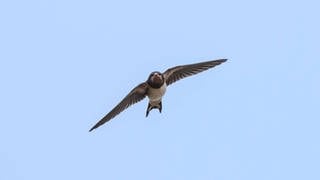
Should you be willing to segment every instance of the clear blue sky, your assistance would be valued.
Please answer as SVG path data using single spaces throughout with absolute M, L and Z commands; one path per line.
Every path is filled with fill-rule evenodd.
M 320 179 L 320 46 L 319 3 L 315 1 L 186 1 L 124 1 L 104 1 L 100 0 L 86 1 L 43 0 L 20 1 L 0 1 L 0 99 L 0 180 L 37 180 L 92 179 L 96 180 L 115 179 L 163 180 L 168 179 L 278 180 L 289 179 Z M 146 99 L 130 108 L 105 125 L 90 133 L 89 129 L 128 93 L 134 86 L 146 79 L 150 72 L 156 70 L 163 71 L 172 66 L 209 60 L 228 57 L 229 61 L 213 69 L 170 86 L 163 100 L 163 112 L 152 111 L 145 119 Z

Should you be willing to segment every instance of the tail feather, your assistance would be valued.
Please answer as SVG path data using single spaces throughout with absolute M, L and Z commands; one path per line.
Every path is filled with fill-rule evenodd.
M 151 105 L 149 101 L 146 113 L 146 117 L 148 117 L 149 113 L 152 109 L 158 109 L 161 114 L 162 110 L 162 103 L 160 100 L 159 104 L 155 105 Z

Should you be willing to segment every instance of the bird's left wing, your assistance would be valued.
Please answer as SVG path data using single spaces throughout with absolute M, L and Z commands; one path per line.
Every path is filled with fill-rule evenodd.
M 88 131 L 91 131 L 97 128 L 110 120 L 123 111 L 130 106 L 140 101 L 146 97 L 148 87 L 147 83 L 144 82 L 135 87 L 120 103 L 116 106 L 105 116 L 96 124 Z
M 215 60 L 198 63 L 185 65 L 178 66 L 171 68 L 168 69 L 164 72 L 164 76 L 166 80 L 166 84 L 169 85 L 183 78 L 194 75 L 209 69 L 214 67 L 226 61 L 228 59 L 217 59 L 219 60 Z

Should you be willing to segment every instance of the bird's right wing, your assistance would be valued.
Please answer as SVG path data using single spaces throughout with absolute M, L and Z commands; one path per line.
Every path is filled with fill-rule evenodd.
M 116 106 L 105 116 L 88 131 L 91 131 L 97 128 L 110 120 L 123 111 L 130 106 L 140 101 L 146 97 L 148 87 L 147 83 L 144 82 L 135 87 L 120 103 Z

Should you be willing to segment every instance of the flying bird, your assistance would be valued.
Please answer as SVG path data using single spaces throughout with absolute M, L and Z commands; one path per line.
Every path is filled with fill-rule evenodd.
M 219 60 L 214 60 L 192 64 L 176 66 L 168 69 L 163 73 L 156 71 L 151 73 L 146 81 L 133 88 L 129 94 L 116 106 L 106 115 L 88 131 L 92 131 L 110 120 L 130 106 L 142 100 L 147 96 L 149 100 L 148 106 L 146 112 L 146 118 L 152 109 L 158 109 L 161 114 L 162 108 L 162 98 L 166 91 L 166 87 L 177 81 L 183 78 L 194 75 L 214 67 L 218 65 L 227 61 L 227 59 L 217 59 Z

